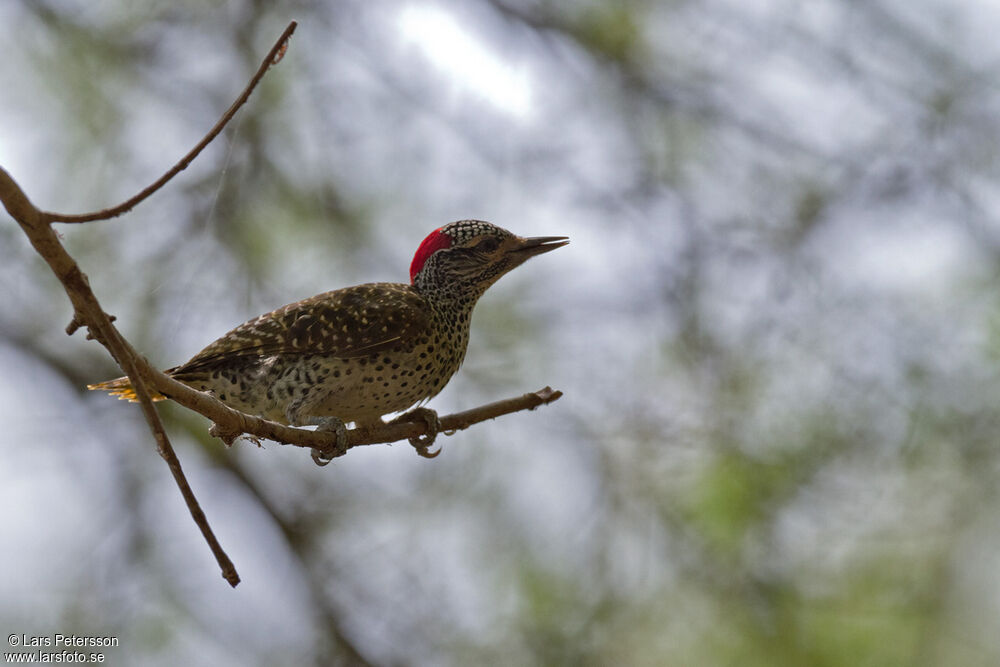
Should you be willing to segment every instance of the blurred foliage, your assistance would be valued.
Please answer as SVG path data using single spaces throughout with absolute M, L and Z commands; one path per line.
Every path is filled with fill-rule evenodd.
M 446 437 L 442 456 L 429 465 L 401 446 L 364 448 L 321 470 L 294 448 L 242 443 L 228 450 L 207 436 L 204 420 L 171 405 L 162 409 L 193 486 L 245 581 L 234 593 L 221 583 L 134 411 L 83 390 L 85 383 L 118 373 L 97 345 L 63 335 L 70 307 L 10 221 L 0 224 L 0 349 L 6 368 L 1 484 L 10 539 L 1 554 L 12 580 L 0 587 L 0 626 L 16 633 L 116 634 L 123 646 L 108 657 L 124 664 L 261 664 L 992 665 L 1000 661 L 997 496 L 1000 366 L 998 170 L 995 10 L 990 3 L 561 1 L 383 2 L 23 2 L 1 8 L 0 160 L 41 208 L 85 212 L 122 200 L 155 178 L 212 127 L 290 18 L 300 22 L 288 53 L 218 141 L 163 191 L 120 220 L 59 230 L 126 335 L 155 362 L 172 366 L 238 322 L 297 298 L 358 281 L 406 280 L 410 254 L 428 230 L 452 219 L 482 216 L 522 234 L 568 234 L 573 244 L 506 277 L 478 306 L 467 364 L 432 406 L 445 412 L 552 384 L 566 394 L 557 404 Z M 459 26 L 483 52 L 450 51 L 430 35 L 405 33 L 402 16 L 415 9 Z M 502 65 L 490 86 L 525 85 L 526 111 L 481 87 L 491 57 Z M 472 76 L 453 65 L 480 64 Z
M 641 44 L 642 34 L 637 24 L 636 8 L 627 4 L 613 3 L 600 3 L 583 9 L 574 19 L 574 31 L 582 46 L 595 54 L 602 55 L 612 60 L 621 61 L 629 61 Z

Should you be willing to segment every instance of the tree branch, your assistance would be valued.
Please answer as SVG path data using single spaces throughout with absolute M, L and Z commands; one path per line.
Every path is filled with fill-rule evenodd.
M 336 433 L 292 427 L 237 411 L 207 393 L 195 390 L 152 368 L 145 359 L 140 359 L 143 366 L 139 372 L 146 374 L 154 388 L 172 400 L 213 420 L 212 434 L 230 445 L 242 435 L 256 436 L 283 444 L 316 449 L 325 459 L 336 455 Z M 518 411 L 529 410 L 554 402 L 562 396 L 562 392 L 545 387 L 538 391 L 484 405 L 439 418 L 441 431 L 448 435 L 481 422 Z M 356 428 L 347 430 L 347 449 L 366 445 L 390 443 L 427 434 L 427 425 L 421 421 L 387 423 L 371 428 Z
M 233 564 L 217 540 L 187 480 L 151 399 L 140 367 L 144 362 L 117 330 L 93 293 L 85 275 L 63 246 L 43 213 L 36 208 L 6 171 L 0 167 L 0 199 L 9 213 L 17 221 L 35 249 L 49 265 L 62 284 L 74 308 L 74 319 L 67 331 L 74 330 L 81 324 L 88 326 L 93 337 L 105 346 L 133 383 L 146 420 L 154 436 L 159 454 L 167 463 L 194 520 L 208 543 L 222 570 L 223 577 L 234 587 L 239 583 L 239 576 Z
M 136 355 L 134 361 L 138 375 L 144 378 L 148 385 L 171 400 L 208 418 L 213 422 L 211 433 L 230 446 L 242 435 L 264 438 L 282 444 L 315 449 L 327 459 L 336 455 L 336 433 L 289 426 L 236 410 L 207 393 L 196 390 L 178 381 L 155 368 L 143 357 Z M 562 392 L 545 387 L 539 390 L 439 418 L 440 430 L 448 436 L 477 423 L 522 410 L 532 410 L 539 406 L 554 402 L 562 396 Z M 347 449 L 366 445 L 390 443 L 427 434 L 427 425 L 421 421 L 387 423 L 371 428 L 347 429 Z
M 221 131 L 247 99 L 269 68 L 283 57 L 296 24 L 292 22 L 274 45 L 241 95 L 202 140 L 170 170 L 137 195 L 116 206 L 91 213 L 72 215 L 42 211 L 33 204 L 10 175 L 0 166 L 0 199 L 9 213 L 18 223 L 39 255 L 46 261 L 63 286 L 73 306 L 74 315 L 65 332 L 71 335 L 82 326 L 88 327 L 89 336 L 104 346 L 129 378 L 160 455 L 166 461 L 192 516 L 221 567 L 224 578 L 235 588 L 240 580 L 235 568 L 216 538 L 182 470 L 151 397 L 151 389 L 213 421 L 212 433 L 229 445 L 242 435 L 269 439 L 279 443 L 311 448 L 327 459 L 338 454 L 336 434 L 287 426 L 237 411 L 207 393 L 197 391 L 175 380 L 149 364 L 119 332 L 91 289 L 86 276 L 65 249 L 51 225 L 55 222 L 78 223 L 109 219 L 125 213 L 150 196 L 186 167 Z M 440 429 L 448 435 L 477 423 L 521 410 L 529 410 L 556 400 L 563 394 L 546 387 L 540 390 L 439 418 Z M 421 421 L 403 421 L 347 430 L 347 448 L 373 444 L 389 443 L 426 434 L 429 426 Z
M 272 48 L 243 92 L 202 140 L 170 170 L 137 195 L 117 206 L 88 214 L 70 215 L 42 211 L 35 207 L 10 175 L 0 166 L 0 198 L 9 214 L 16 220 L 37 252 L 48 264 L 62 284 L 74 308 L 74 316 L 66 330 L 71 335 L 81 326 L 87 326 L 91 336 L 106 347 L 132 383 L 145 418 L 154 436 L 159 454 L 166 461 L 192 516 L 202 533 L 221 568 L 223 577 L 234 587 L 241 581 L 237 571 L 215 536 L 188 482 L 149 394 L 148 381 L 157 374 L 118 331 L 92 291 L 86 276 L 65 249 L 51 226 L 51 222 L 85 222 L 112 218 L 130 210 L 158 190 L 189 164 L 219 133 L 248 98 L 271 65 L 279 62 L 287 49 L 288 41 L 297 24 L 292 21 Z

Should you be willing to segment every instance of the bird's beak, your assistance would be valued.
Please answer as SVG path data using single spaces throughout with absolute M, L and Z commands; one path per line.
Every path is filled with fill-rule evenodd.
M 568 237 L 560 236 L 545 237 L 518 238 L 518 244 L 512 248 L 509 252 L 519 263 L 525 261 L 531 257 L 542 254 L 563 246 L 569 243 Z

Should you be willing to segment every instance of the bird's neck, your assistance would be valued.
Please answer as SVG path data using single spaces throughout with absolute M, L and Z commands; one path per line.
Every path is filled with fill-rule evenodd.
M 470 315 L 482 292 L 451 290 L 430 290 L 422 293 L 428 303 L 435 312 L 448 315 Z
M 470 314 L 476 303 L 485 290 L 485 286 L 480 289 L 476 286 L 458 282 L 433 280 L 433 277 L 418 275 L 414 287 L 427 301 L 435 311 L 451 313 L 463 313 Z

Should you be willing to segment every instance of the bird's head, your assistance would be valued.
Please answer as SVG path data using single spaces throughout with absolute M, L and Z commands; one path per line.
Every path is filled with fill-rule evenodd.
M 410 270 L 412 283 L 421 293 L 457 297 L 471 297 L 475 299 L 502 276 L 532 257 L 570 243 L 565 236 L 524 238 L 484 221 L 464 220 L 448 224 L 432 232 L 423 241 L 414 255 Z

